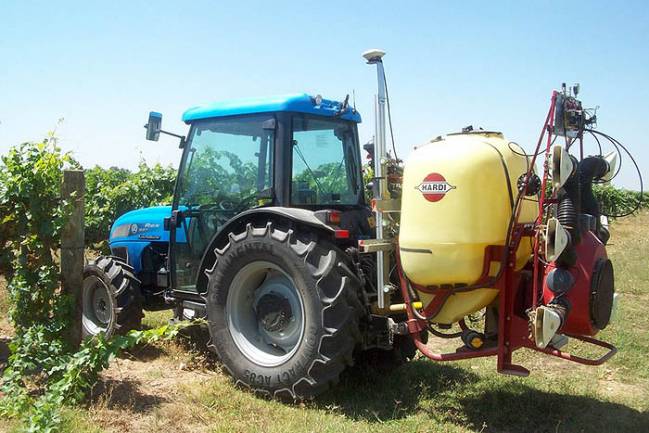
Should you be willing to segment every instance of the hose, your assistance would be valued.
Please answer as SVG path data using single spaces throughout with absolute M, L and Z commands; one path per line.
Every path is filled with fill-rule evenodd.
M 395 143 L 393 130 L 392 123 L 389 92 L 386 75 L 384 71 L 383 75 L 385 91 L 386 95 L 386 103 L 388 119 L 389 126 L 390 130 L 391 142 L 395 160 L 398 160 Z
M 598 135 L 605 138 L 614 145 L 620 157 L 618 169 L 614 176 L 615 176 L 619 173 L 622 163 L 621 153 L 618 148 L 622 148 L 632 161 L 638 175 L 639 185 L 638 199 L 636 204 L 633 209 L 625 213 L 613 215 L 614 214 L 603 214 L 608 217 L 613 218 L 620 218 L 628 216 L 634 213 L 639 209 L 643 202 L 643 195 L 644 191 L 643 186 L 643 180 L 641 172 L 637 163 L 632 155 L 627 148 L 614 138 L 604 133 L 591 129 L 586 129 L 584 130 L 594 135 Z
M 570 234 L 572 240 L 576 242 L 578 236 L 577 223 L 578 225 L 577 212 L 569 193 L 565 193 L 561 198 L 558 205 L 557 214 L 557 219 L 561 224 Z
M 429 332 L 438 337 L 448 339 L 458 338 L 462 336 L 464 332 L 460 331 L 456 332 L 447 334 L 440 331 L 434 328 L 432 325 L 428 324 L 427 329 Z
M 557 265 L 561 267 L 573 267 L 577 260 L 575 246 L 580 240 L 580 232 L 578 226 L 577 212 L 570 196 L 565 190 L 563 193 L 558 205 L 557 214 L 557 219 L 562 226 L 565 227 L 569 234 L 568 244 L 564 250 L 556 260 Z

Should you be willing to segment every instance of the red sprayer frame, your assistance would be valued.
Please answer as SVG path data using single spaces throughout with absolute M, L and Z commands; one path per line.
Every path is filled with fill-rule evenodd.
M 528 172 L 525 179 L 526 186 L 533 174 L 537 156 L 542 152 L 545 156 L 542 183 L 540 194 L 538 216 L 534 225 L 518 223 L 521 207 L 521 193 L 518 197 L 514 208 L 515 216 L 508 239 L 506 258 L 500 265 L 505 267 L 497 276 L 494 287 L 499 290 L 498 329 L 498 345 L 474 350 L 464 347 L 452 353 L 434 353 L 421 339 L 420 333 L 427 329 L 428 323 L 414 312 L 409 291 L 409 284 L 403 272 L 397 247 L 397 266 L 403 298 L 406 305 L 408 330 L 418 350 L 433 361 L 449 361 L 497 355 L 497 368 L 500 373 L 522 376 L 526 376 L 530 373 L 526 368 L 512 363 L 512 353 L 519 348 L 526 348 L 585 365 L 600 365 L 612 357 L 618 350 L 612 345 L 588 336 L 567 335 L 571 338 L 606 349 L 606 353 L 598 359 L 590 359 L 577 356 L 549 347 L 542 349 L 537 347 L 530 331 L 530 322 L 527 316 L 523 317 L 515 310 L 515 300 L 519 291 L 528 289 L 520 284 L 521 274 L 515 270 L 516 252 L 523 237 L 534 237 L 532 293 L 532 309 L 537 308 L 541 280 L 545 266 L 539 258 L 541 237 L 538 228 L 542 224 L 546 203 L 550 203 L 554 200 L 545 196 L 549 169 L 548 164 L 554 128 L 555 106 L 558 94 L 555 90 L 552 96 L 549 110 L 535 150 L 531 158 Z M 539 151 L 547 132 L 546 152 Z M 580 148 L 584 148 L 580 137 Z M 502 247 L 492 246 L 501 251 Z

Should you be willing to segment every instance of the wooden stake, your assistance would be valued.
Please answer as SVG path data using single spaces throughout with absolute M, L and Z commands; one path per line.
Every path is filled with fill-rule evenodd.
M 76 346 L 81 342 L 81 324 L 84 252 L 84 243 L 85 231 L 84 227 L 85 185 L 84 171 L 80 170 L 65 170 L 61 190 L 63 199 L 70 203 L 70 214 L 63 228 L 61 238 L 61 278 L 63 292 L 72 295 L 74 308 L 72 325 L 69 331 L 69 342 Z

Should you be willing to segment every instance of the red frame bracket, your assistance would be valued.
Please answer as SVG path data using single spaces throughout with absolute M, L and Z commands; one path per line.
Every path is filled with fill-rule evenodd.
M 425 356 L 434 361 L 441 362 L 492 356 L 497 355 L 497 369 L 499 373 L 520 376 L 528 376 L 530 371 L 521 366 L 512 363 L 512 353 L 521 348 L 526 348 L 570 361 L 586 365 L 600 365 L 612 357 L 618 351 L 613 345 L 591 337 L 571 335 L 567 336 L 608 350 L 601 358 L 593 359 L 584 358 L 549 347 L 542 349 L 537 347 L 531 335 L 529 319 L 518 315 L 515 309 L 515 298 L 520 287 L 520 274 L 514 270 L 516 257 L 515 253 L 523 235 L 530 235 L 522 224 L 513 231 L 513 235 L 509 250 L 505 268 L 496 284 L 499 294 L 498 343 L 496 347 L 487 347 L 476 350 L 465 348 L 461 348 L 452 353 L 436 353 L 421 340 L 420 332 L 427 329 L 427 322 L 419 318 L 415 315 L 408 291 L 408 282 L 403 272 L 400 261 L 399 253 L 397 251 L 397 266 L 402 294 L 405 301 L 408 318 L 407 327 L 411 337 L 418 350 Z M 448 293 L 445 289 L 435 297 L 445 298 Z

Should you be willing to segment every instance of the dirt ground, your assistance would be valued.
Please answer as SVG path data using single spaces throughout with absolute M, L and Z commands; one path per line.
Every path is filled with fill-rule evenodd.
M 155 431 L 200 432 L 209 431 L 209 424 L 200 419 L 195 406 L 178 404 L 183 394 L 182 389 L 197 387 L 219 375 L 218 370 L 210 370 L 206 366 L 192 365 L 190 357 L 175 352 L 183 348 L 168 345 L 164 351 L 158 348 L 149 348 L 130 357 L 123 357 L 114 361 L 109 369 L 102 374 L 100 382 L 94 387 L 88 408 L 90 418 L 106 432 L 151 432 Z

